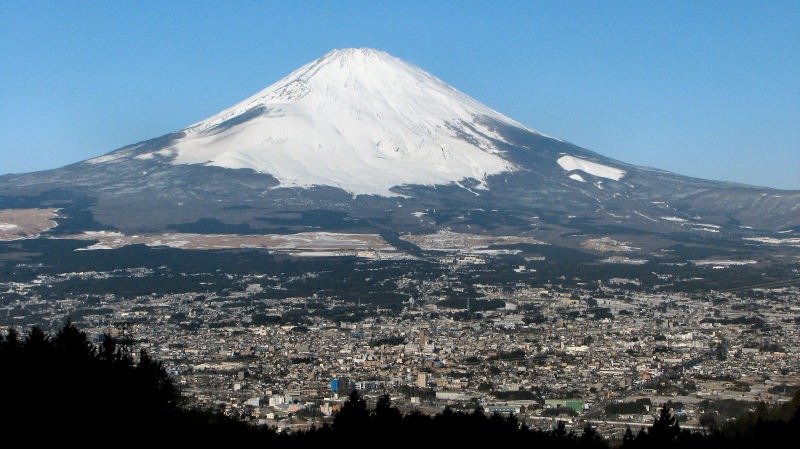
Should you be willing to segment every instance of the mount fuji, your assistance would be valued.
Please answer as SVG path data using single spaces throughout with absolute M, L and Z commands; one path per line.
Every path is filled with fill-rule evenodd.
M 499 137 L 480 121 L 493 120 L 508 125 L 526 129 L 521 125 L 466 96 L 425 72 L 385 53 L 369 49 L 336 50 L 301 68 L 275 84 L 240 103 L 185 130 L 186 135 L 170 147 L 157 152 L 175 163 L 197 163 L 228 168 L 243 168 L 271 174 L 284 186 L 330 185 L 357 194 L 395 195 L 389 189 L 399 185 L 424 185 L 447 184 L 469 178 L 483 181 L 487 176 L 512 170 L 513 165 L 499 155 L 500 151 L 491 139 Z M 138 158 L 153 157 L 154 153 L 143 153 Z
M 791 237 L 800 231 L 800 191 L 785 191 L 691 178 L 660 170 L 626 164 L 535 131 L 474 100 L 426 72 L 384 52 L 371 49 L 334 50 L 234 106 L 182 130 L 115 150 L 105 155 L 50 171 L 0 176 L 0 209 L 45 208 L 58 209 L 57 225 L 49 234 L 72 234 L 87 231 L 134 233 L 185 232 L 205 234 L 289 234 L 310 231 L 370 233 L 385 235 L 428 234 L 446 231 L 471 234 L 529 236 L 563 245 L 571 236 L 640 238 L 666 245 L 684 235 L 730 239 Z

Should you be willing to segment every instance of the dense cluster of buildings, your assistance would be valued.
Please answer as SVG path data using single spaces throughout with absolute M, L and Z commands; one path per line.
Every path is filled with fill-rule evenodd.
M 501 299 L 501 307 L 476 313 L 460 308 L 443 307 L 438 299 L 422 297 L 404 304 L 401 312 L 374 308 L 357 320 L 334 321 L 323 312 L 342 303 L 316 299 L 309 308 L 309 298 L 270 299 L 259 296 L 257 283 L 223 298 L 194 294 L 151 295 L 126 300 L 109 295 L 90 301 L 79 296 L 45 304 L 28 297 L 18 304 L 7 302 L 3 307 L 28 307 L 56 327 L 71 310 L 83 310 L 77 320 L 80 327 L 95 335 L 111 332 L 135 354 L 142 348 L 164 363 L 191 402 L 253 422 L 288 430 L 322 424 L 339 408 L 351 389 L 358 389 L 370 402 L 387 393 L 400 409 L 435 413 L 447 406 L 468 410 L 480 407 L 491 413 L 514 413 L 531 426 L 548 427 L 563 419 L 577 428 L 590 421 L 611 437 L 631 426 L 649 425 L 658 405 L 670 401 L 686 427 L 700 426 L 710 413 L 725 418 L 722 404 L 748 406 L 757 401 L 784 401 L 800 383 L 800 293 L 793 287 L 761 291 L 760 297 L 744 300 L 733 294 L 715 293 L 700 296 L 644 293 L 616 284 L 603 291 L 528 288 L 524 286 L 512 291 L 487 285 L 476 286 L 484 299 Z M 289 314 L 302 316 L 296 323 L 281 319 Z M 638 402 L 640 408 L 618 406 Z M 7 287 L 24 292 L 25 285 Z

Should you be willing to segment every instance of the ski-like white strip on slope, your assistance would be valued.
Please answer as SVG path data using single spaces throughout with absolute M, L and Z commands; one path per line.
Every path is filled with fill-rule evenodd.
M 569 178 L 580 182 L 585 182 L 584 178 L 579 174 L 578 173 L 574 173 L 570 175 L 569 174 Z
M 586 160 L 569 155 L 561 156 L 557 161 L 558 163 L 565 171 L 579 170 L 592 175 L 618 181 L 626 174 L 626 171 L 621 169 Z

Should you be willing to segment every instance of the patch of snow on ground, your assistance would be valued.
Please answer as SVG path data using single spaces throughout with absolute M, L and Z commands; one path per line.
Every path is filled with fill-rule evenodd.
M 124 233 L 113 231 L 108 231 L 103 230 L 99 231 L 84 231 L 83 234 L 86 238 L 91 238 L 112 237 L 124 237 Z
M 178 240 L 174 241 L 167 242 L 163 245 L 165 246 L 173 248 L 181 248 L 191 243 L 187 240 Z
M 757 242 L 770 244 L 779 245 L 800 246 L 800 238 L 784 238 L 762 237 L 746 237 L 742 239 L 744 240 L 753 241 Z
M 692 227 L 692 230 L 697 231 L 702 231 L 707 232 L 718 233 L 720 232 L 719 228 L 721 227 L 715 225 L 699 224 L 695 223 L 691 223 Z
M 98 243 L 86 247 L 84 248 L 78 248 L 74 251 L 98 250 L 108 250 L 115 249 L 117 248 L 104 244 Z
M 569 174 L 569 178 L 580 182 L 585 182 L 585 180 L 578 173 L 574 173 L 570 175 Z
M 97 164 L 104 163 L 120 161 L 130 155 L 130 151 L 115 151 L 115 152 L 87 160 L 86 162 L 92 164 Z
M 561 156 L 556 162 L 566 171 L 579 170 L 592 175 L 618 181 L 626 174 L 626 171 L 621 169 L 612 167 L 569 155 Z
M 650 221 L 655 222 L 657 221 L 652 218 L 639 212 L 640 211 L 634 211 L 634 213 Z
M 722 266 L 735 266 L 755 264 L 758 263 L 756 260 L 720 260 L 706 259 L 704 260 L 691 260 L 692 263 L 699 266 L 709 265 Z
M 56 218 L 58 209 L 42 209 L 34 208 L 32 209 L 0 209 L 0 241 L 12 241 L 16 240 L 37 238 L 44 232 L 57 226 Z
M 518 244 L 522 243 L 531 244 L 547 244 L 532 237 L 522 236 L 496 236 L 472 234 L 460 233 L 442 230 L 434 234 L 425 234 L 415 235 L 409 234 L 401 236 L 401 239 L 408 241 L 416 245 L 425 250 L 451 252 L 468 252 L 478 250 L 483 250 L 492 245 L 508 244 Z
M 605 259 L 600 260 L 601 263 L 628 264 L 635 265 L 643 265 L 649 261 L 646 259 L 633 259 L 621 256 L 612 256 Z
M 115 249 L 134 244 L 142 244 L 153 247 L 164 246 L 173 248 L 201 250 L 233 248 L 261 248 L 295 255 L 299 252 L 309 255 L 316 253 L 323 255 L 327 253 L 379 259 L 406 257 L 376 234 L 353 234 L 322 232 L 307 232 L 295 234 L 236 235 L 220 234 L 196 234 L 186 233 L 151 235 L 125 235 L 118 232 L 104 231 L 88 231 L 81 234 L 64 236 L 59 238 L 86 240 L 96 240 L 97 242 L 81 250 Z
M 641 249 L 633 246 L 630 243 L 617 241 L 607 237 L 588 239 L 581 243 L 582 248 L 606 252 L 631 252 Z

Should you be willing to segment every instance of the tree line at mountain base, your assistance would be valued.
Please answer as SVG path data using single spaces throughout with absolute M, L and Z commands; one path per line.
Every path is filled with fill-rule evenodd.
M 24 339 L 12 328 L 0 337 L 0 421 L 7 441 L 16 436 L 30 442 L 56 441 L 103 442 L 123 441 L 132 444 L 151 444 L 158 441 L 193 442 L 240 442 L 286 446 L 293 444 L 324 444 L 363 445 L 400 443 L 429 446 L 440 445 L 512 444 L 533 447 L 608 448 L 610 444 L 590 425 L 578 433 L 566 430 L 563 422 L 550 431 L 532 429 L 519 422 L 515 416 L 487 415 L 480 408 L 470 413 L 447 409 L 433 416 L 415 412 L 404 414 L 391 405 L 388 395 L 382 396 L 371 411 L 358 391 L 353 391 L 331 424 L 293 433 L 280 433 L 269 427 L 256 427 L 220 414 L 191 407 L 182 400 L 180 392 L 161 364 L 142 351 L 135 357 L 107 334 L 97 347 L 71 323 L 67 323 L 53 338 L 34 327 Z M 728 424 L 711 428 L 706 432 L 691 432 L 681 428 L 668 408 L 664 405 L 652 426 L 635 434 L 628 428 L 621 444 L 623 448 L 696 447 L 745 447 L 796 440 L 795 431 L 800 423 L 800 391 L 791 402 L 770 409 L 762 403 L 753 411 Z

